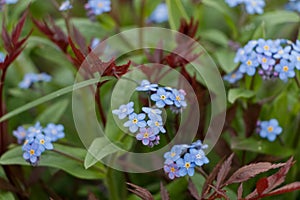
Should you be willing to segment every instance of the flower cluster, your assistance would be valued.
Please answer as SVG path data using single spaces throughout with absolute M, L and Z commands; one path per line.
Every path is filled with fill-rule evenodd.
M 183 90 L 179 90 L 168 87 L 159 87 L 158 84 L 152 84 L 147 80 L 143 80 L 140 85 L 135 90 L 141 92 L 146 92 L 150 95 L 150 99 L 155 102 L 155 107 L 148 106 L 142 107 L 142 112 L 138 113 L 134 112 L 134 102 L 130 102 L 126 105 L 122 105 L 117 109 L 113 110 L 112 113 L 118 116 L 119 119 L 123 119 L 128 118 L 128 120 L 124 123 L 124 127 L 128 127 L 130 132 L 133 133 L 139 132 L 136 135 L 136 139 L 140 141 L 145 145 L 151 147 L 158 144 L 160 139 L 159 133 L 166 133 L 164 126 L 161 108 L 168 106 L 172 107 L 172 109 L 179 113 L 183 108 L 187 106 L 185 99 L 185 93 Z
M 149 18 L 149 21 L 157 23 L 161 23 L 167 21 L 168 19 L 168 12 L 167 5 L 164 3 L 162 3 L 158 5 L 152 13 Z
M 61 5 L 60 4 L 59 11 L 66 11 L 70 9 L 72 9 L 73 6 L 72 5 L 69 0 L 64 1 Z
M 264 0 L 225 0 L 225 1 L 230 7 L 234 7 L 240 4 L 244 4 L 246 11 L 249 14 L 262 14 L 264 11 L 265 4 L 266 4 Z
M 281 80 L 286 81 L 290 78 L 295 77 L 295 68 L 300 70 L 300 41 L 298 40 L 294 43 L 288 40 L 282 39 L 272 40 L 268 40 L 261 39 L 257 40 L 252 40 L 247 43 L 247 45 L 242 48 L 238 49 L 234 62 L 238 63 L 239 61 L 241 64 L 238 70 L 242 73 L 246 73 L 247 75 L 252 76 L 258 71 L 258 74 L 262 76 L 264 80 L 275 77 L 279 77 Z
M 266 138 L 271 142 L 273 142 L 280 133 L 281 135 L 282 129 L 279 125 L 278 121 L 276 119 L 272 119 L 268 121 L 258 121 L 257 124 L 257 132 L 262 138 Z
M 300 13 L 300 1 L 298 0 L 291 0 L 286 4 L 285 8 L 288 10 L 295 11 Z
M 52 150 L 53 146 L 52 142 L 54 142 L 64 137 L 65 136 L 64 132 L 64 128 L 61 124 L 57 125 L 50 123 L 44 128 L 41 126 L 39 122 L 38 122 L 33 126 L 32 126 L 27 129 L 26 130 L 23 126 L 19 126 L 16 130 L 13 131 L 13 135 L 16 137 L 19 144 L 23 144 L 22 151 L 23 149 L 23 158 L 32 165 L 35 166 L 37 165 L 41 155 L 45 150 Z
M 94 17 L 102 14 L 102 13 L 111 11 L 111 1 L 109 0 L 88 0 L 88 1 L 85 5 L 85 9 L 87 10 L 87 14 L 90 19 L 93 20 L 96 18 Z
M 40 82 L 50 82 L 52 78 L 51 76 L 45 73 L 36 74 L 34 73 L 29 73 L 27 74 L 26 74 L 21 82 L 19 83 L 19 87 L 24 89 L 28 89 L 33 83 Z
M 164 155 L 165 160 L 164 164 L 164 170 L 168 175 L 170 179 L 174 179 L 176 177 L 181 177 L 187 175 L 192 176 L 194 175 L 195 167 L 200 167 L 205 164 L 209 163 L 209 161 L 205 154 L 203 150 L 207 148 L 209 146 L 202 144 L 201 140 L 199 140 L 189 145 L 184 144 L 180 145 L 174 145 L 171 150 L 170 152 L 166 152 Z

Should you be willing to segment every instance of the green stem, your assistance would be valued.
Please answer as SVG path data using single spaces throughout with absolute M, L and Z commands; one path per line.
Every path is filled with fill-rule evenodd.
M 295 76 L 295 80 L 297 84 L 298 88 L 300 88 L 300 82 L 298 78 L 296 77 L 298 76 Z

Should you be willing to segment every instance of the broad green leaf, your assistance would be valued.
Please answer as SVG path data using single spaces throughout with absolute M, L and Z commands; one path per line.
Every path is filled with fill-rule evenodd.
M 100 81 L 99 80 L 98 78 L 94 78 L 96 79 L 92 79 L 85 81 L 63 88 L 45 96 L 38 99 L 29 103 L 14 110 L 8 113 L 0 118 L 0 122 L 4 121 L 18 114 L 28 110 L 34 107 L 51 100 L 66 94 L 73 91 L 87 86 L 92 85 Z M 106 77 L 102 79 L 104 80 L 108 80 L 112 78 L 110 77 Z
M 15 200 L 15 199 L 14 195 L 10 192 L 0 191 L 0 200 Z
M 94 140 L 89 148 L 85 158 L 84 165 L 86 169 L 87 169 L 92 166 L 103 158 L 107 156 L 108 155 L 118 152 L 120 149 L 110 142 L 107 138 L 103 137 L 99 137 Z
M 85 179 L 100 179 L 105 177 L 105 170 L 103 165 L 99 165 L 93 167 L 89 169 L 85 169 L 83 164 L 85 156 L 87 151 L 85 149 L 73 147 L 69 147 L 58 144 L 54 144 L 54 151 L 46 151 L 42 154 L 40 159 L 39 166 L 54 167 L 62 170 L 78 178 Z M 0 159 L 0 165 L 30 165 L 22 157 L 23 154 L 21 145 L 6 152 Z
M 214 43 L 218 44 L 224 47 L 226 47 L 228 46 L 228 42 L 229 40 L 227 36 L 221 31 L 215 29 L 212 29 L 208 30 L 204 30 L 200 32 L 200 35 L 203 40 L 207 40 Z
M 234 60 L 236 53 L 228 50 L 227 49 L 224 49 L 217 51 L 215 54 L 217 60 L 221 68 L 227 73 L 229 73 L 233 71 L 237 66 L 236 62 L 235 64 L 234 61 Z
M 170 27 L 174 30 L 178 30 L 178 29 L 180 25 L 180 20 L 183 18 L 187 20 L 189 19 L 189 18 L 186 12 L 181 0 L 166 0 L 166 1 L 168 8 L 169 21 Z
M 258 26 L 254 32 L 252 38 L 250 39 L 256 40 L 262 38 L 266 38 L 266 34 L 265 21 L 262 21 L 260 25 Z
M 255 96 L 255 92 L 253 92 L 253 91 L 240 88 L 233 88 L 235 89 L 230 89 L 228 93 L 228 100 L 230 103 L 234 103 L 237 99 L 242 98 L 250 98 L 254 96 Z
M 259 23 L 260 23 L 263 21 L 267 22 L 267 24 L 265 25 L 271 26 L 288 23 L 298 23 L 300 22 L 300 18 L 298 14 L 297 13 L 283 10 L 278 10 L 276 11 L 270 12 L 266 12 L 266 13 L 257 17 L 256 17 L 255 21 Z
M 202 189 L 205 181 L 205 178 L 201 175 L 197 173 L 195 173 L 194 176 L 191 177 L 192 180 L 198 192 L 198 194 L 201 194 L 202 193 Z
M 68 99 L 64 99 L 46 108 L 46 110 L 37 117 L 35 121 L 39 121 L 42 124 L 46 124 L 50 122 L 53 123 L 57 123 L 60 119 L 62 115 L 63 115 L 69 104 L 69 100 Z
M 234 150 L 244 150 L 252 152 L 260 153 L 265 154 L 276 156 L 287 157 L 293 155 L 295 152 L 291 149 L 285 146 L 282 146 L 278 141 L 272 142 L 267 141 L 269 140 L 257 140 L 253 138 L 244 139 L 236 138 L 231 141 L 231 148 Z

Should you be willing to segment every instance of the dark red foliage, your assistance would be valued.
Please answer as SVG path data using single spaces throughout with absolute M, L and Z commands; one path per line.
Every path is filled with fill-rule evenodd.
M 194 21 L 193 17 L 192 19 L 191 17 L 190 22 L 186 21 L 188 20 L 182 19 L 181 20 L 180 26 L 178 31 L 181 33 L 186 35 L 196 40 L 198 40 L 201 38 L 197 37 L 196 38 L 196 34 L 198 29 L 199 22 L 198 21 Z M 178 37 L 177 39 L 179 39 Z
M 154 199 L 151 193 L 146 189 L 131 183 L 128 183 L 126 184 L 132 188 L 128 188 L 129 191 L 135 194 L 140 197 L 144 200 L 154 200 Z
M 165 187 L 164 186 L 162 182 L 160 184 L 160 191 L 161 199 L 164 200 L 169 200 L 170 198 L 169 199 L 169 194 Z

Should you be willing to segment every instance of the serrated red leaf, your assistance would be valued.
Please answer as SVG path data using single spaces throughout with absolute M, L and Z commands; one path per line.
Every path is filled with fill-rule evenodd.
M 216 188 L 220 188 L 223 183 L 223 182 L 227 176 L 231 168 L 232 161 L 234 154 L 233 152 L 225 161 L 222 165 L 219 172 L 217 176 Z
M 161 199 L 164 200 L 169 200 L 170 198 L 169 199 L 169 194 L 165 187 L 164 186 L 162 182 L 160 184 L 160 189 Z
M 230 177 L 226 183 L 226 185 L 228 185 L 234 183 L 238 183 L 246 181 L 261 173 L 284 166 L 286 164 L 282 163 L 278 164 L 274 164 L 267 162 L 262 162 L 258 163 L 247 165 L 239 169 Z
M 128 184 L 131 188 L 132 187 L 132 189 L 130 188 L 127 188 L 129 191 L 135 194 L 143 199 L 148 200 L 154 200 L 154 199 L 151 193 L 146 189 L 134 184 L 130 183 L 127 182 L 127 186 Z
M 267 189 L 269 185 L 268 186 L 268 182 L 267 178 L 261 178 L 256 184 L 256 189 L 259 196 Z
M 266 195 L 265 195 L 262 197 L 277 195 L 290 192 L 297 190 L 300 190 L 300 182 L 293 182 L 295 183 L 288 184 L 275 190 L 271 192 Z
M 4 20 L 3 19 L 2 26 L 2 32 L 1 34 L 4 46 L 4 47 L 8 53 L 8 54 L 12 52 L 13 52 L 13 45 L 10 37 L 5 26 L 5 24 L 6 24 Z
M 27 10 L 22 16 L 18 23 L 14 29 L 12 33 L 12 40 L 13 44 L 17 44 L 19 38 L 25 23 L 28 13 Z
M 194 184 L 190 178 L 188 184 L 188 189 L 193 198 L 197 200 L 200 200 L 201 198 L 199 195 L 197 190 Z
M 237 195 L 237 199 L 240 200 L 242 199 L 243 191 L 243 183 L 241 183 L 238 188 Z

